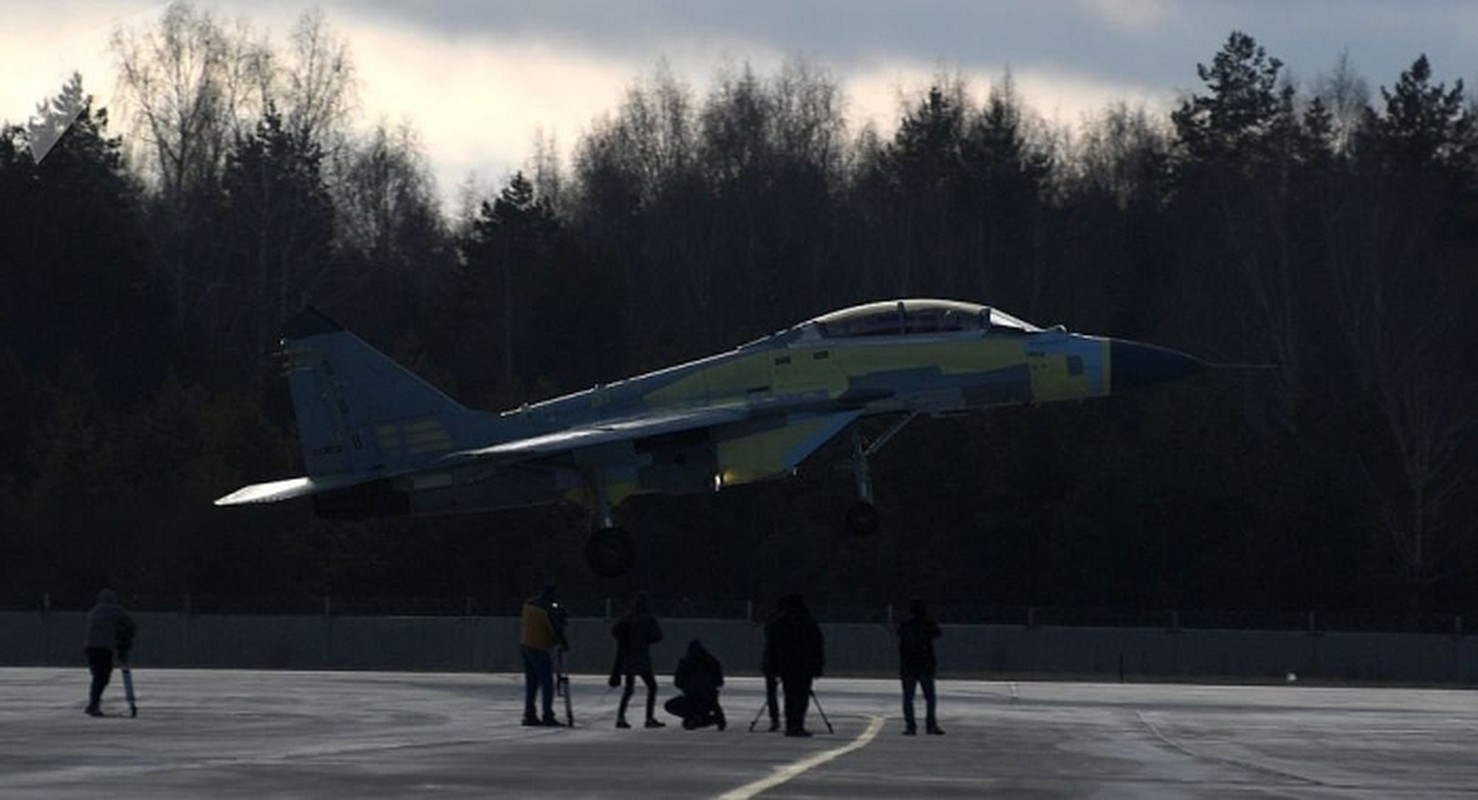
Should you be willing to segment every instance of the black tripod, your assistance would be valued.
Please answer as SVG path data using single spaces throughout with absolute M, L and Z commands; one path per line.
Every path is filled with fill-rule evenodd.
M 816 694 L 813 689 L 810 693 L 811 700 L 827 728 L 828 733 L 834 733 L 834 729 L 822 707 Z M 752 732 L 761 717 L 767 710 L 769 706 L 768 700 L 763 702 L 750 723 L 748 729 Z
M 566 716 L 566 726 L 574 728 L 575 722 L 573 716 L 569 676 L 565 669 L 565 663 L 564 659 L 565 649 L 561 647 L 556 650 L 555 656 L 556 668 L 555 691 L 556 696 L 563 697 Z
M 834 733 L 834 729 L 823 709 L 813 689 L 811 692 L 811 699 L 826 726 L 829 733 Z
M 751 722 L 749 723 L 748 730 L 752 732 L 762 715 L 765 713 L 769 706 L 768 700 L 765 700 L 760 706 Z

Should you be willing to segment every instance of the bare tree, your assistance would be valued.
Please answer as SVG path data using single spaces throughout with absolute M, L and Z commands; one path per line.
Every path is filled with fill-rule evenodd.
M 330 29 L 321 11 L 315 10 L 301 16 L 292 35 L 287 64 L 280 72 L 279 81 L 283 84 L 277 105 L 284 115 L 287 127 L 301 133 L 329 154 L 342 142 L 345 127 L 356 106 L 356 86 L 354 66 L 347 43 Z
M 1471 512 L 1476 485 L 1471 465 L 1478 454 L 1478 424 L 1471 411 L 1478 399 L 1471 344 L 1477 332 L 1470 309 L 1475 286 L 1472 245 L 1459 210 L 1473 180 L 1474 118 L 1462 101 L 1460 80 L 1452 89 L 1431 82 L 1430 64 L 1421 56 L 1390 91 L 1381 89 L 1387 104 L 1381 116 L 1368 110 L 1353 168 L 1342 175 L 1324 233 L 1329 253 L 1327 275 L 1337 328 L 1353 378 L 1347 391 L 1369 408 L 1380 433 L 1363 442 L 1357 457 L 1380 525 L 1388 536 L 1407 583 L 1411 609 L 1422 610 L 1433 588 L 1462 568 L 1456 556 L 1469 546 L 1475 533 Z
M 540 129 L 535 132 L 534 145 L 534 152 L 529 161 L 529 166 L 535 193 L 539 200 L 557 213 L 568 211 L 563 172 L 557 137 L 552 133 L 547 133 Z
M 1272 376 L 1271 392 L 1244 390 L 1244 414 L 1254 426 L 1296 433 L 1301 396 L 1304 346 L 1298 327 L 1303 233 L 1298 222 L 1304 201 L 1297 193 L 1300 154 L 1307 152 L 1291 86 L 1280 78 L 1283 62 L 1271 57 L 1246 33 L 1233 32 L 1211 66 L 1197 65 L 1210 93 L 1191 97 L 1171 114 L 1177 136 L 1182 197 L 1179 210 L 1193 223 L 1185 227 L 1187 299 L 1206 304 L 1198 308 L 1187 302 L 1187 311 L 1221 323 L 1191 326 L 1208 334 L 1205 352 L 1236 359 L 1273 360 L 1281 366 Z M 1226 342 L 1240 352 L 1226 353 Z
M 353 275 L 353 281 L 335 281 L 337 299 L 352 305 L 370 304 L 375 296 L 394 298 L 395 308 L 380 307 L 385 324 L 395 331 L 395 326 L 411 318 L 423 301 L 441 287 L 450 276 L 449 247 L 433 180 L 417 133 L 408 123 L 392 128 L 382 121 L 365 138 L 351 143 L 334 156 L 334 180 L 329 189 L 334 208 L 336 252 L 346 264 L 345 275 Z
M 1421 609 L 1430 590 L 1461 566 L 1452 558 L 1475 536 L 1470 511 L 1475 485 L 1471 465 L 1478 452 L 1478 424 L 1471 412 L 1478 403 L 1478 380 L 1463 364 L 1472 360 L 1466 350 L 1475 330 L 1469 308 L 1473 282 L 1462 264 L 1449 261 L 1453 257 L 1424 251 L 1418 242 L 1442 238 L 1425 217 L 1433 211 L 1432 198 L 1385 199 L 1389 184 L 1346 185 L 1347 193 L 1325 228 L 1331 252 L 1327 273 L 1336 322 L 1354 378 L 1346 384 L 1352 400 L 1371 410 L 1377 436 L 1359 439 L 1359 468 L 1382 530 L 1386 533 L 1407 582 L 1412 610 Z
M 1354 70 L 1347 52 L 1342 52 L 1331 73 L 1319 75 L 1315 82 L 1314 95 L 1331 114 L 1335 152 L 1347 154 L 1351 152 L 1359 129 L 1365 122 L 1371 94 L 1368 84 Z
M 170 305 L 176 325 L 192 325 L 203 293 L 221 284 L 220 276 L 211 272 L 213 242 L 200 234 L 212 206 L 218 202 L 220 177 L 235 137 L 250 128 L 261 109 L 251 102 L 253 86 L 261 86 L 270 63 L 265 45 L 256 40 L 244 21 L 229 30 L 212 15 L 181 1 L 169 5 L 156 28 L 141 32 L 118 29 L 110 43 L 118 65 L 121 103 L 131 114 L 136 161 L 141 161 L 141 174 L 153 185 L 157 200 L 158 264 L 170 286 Z
M 776 109 L 776 138 L 780 150 L 805 163 L 819 167 L 827 176 L 838 177 L 846 143 L 847 129 L 844 113 L 844 96 L 834 78 L 816 64 L 797 58 L 785 61 L 773 83 L 773 93 Z
M 169 4 L 157 28 L 141 32 L 118 29 L 110 42 L 119 69 L 121 98 L 135 125 L 134 138 L 144 149 L 145 174 L 157 181 L 160 194 L 166 198 L 186 197 L 194 188 L 217 180 L 234 136 L 256 119 L 261 109 L 253 104 L 252 88 L 264 84 L 271 60 L 266 45 L 256 39 L 244 21 L 229 29 L 208 11 L 199 11 L 183 0 Z
M 1162 121 L 1154 116 L 1142 105 L 1133 107 L 1121 101 L 1105 109 L 1085 129 L 1068 161 L 1078 167 L 1076 179 L 1082 187 L 1109 196 L 1120 209 L 1124 209 L 1146 189 L 1157 195 L 1167 178 L 1171 151 L 1171 133 Z

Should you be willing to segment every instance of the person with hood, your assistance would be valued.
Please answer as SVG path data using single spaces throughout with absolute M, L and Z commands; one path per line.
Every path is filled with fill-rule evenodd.
M 785 736 L 808 737 L 812 735 L 804 726 L 814 679 L 824 673 L 824 640 L 820 629 L 799 593 L 791 593 L 781 600 L 781 612 L 766 624 L 766 662 L 780 678 L 784 696 Z
M 686 653 L 679 661 L 674 673 L 674 685 L 684 694 L 669 701 L 665 706 L 669 713 L 682 717 L 684 730 L 693 730 L 714 724 L 721 731 L 726 728 L 726 718 L 719 702 L 719 691 L 724 682 L 722 664 L 696 638 L 690 641 Z
M 651 598 L 647 592 L 639 592 L 631 609 L 611 630 L 618 643 L 616 669 L 613 673 L 624 677 L 624 689 L 620 700 L 615 727 L 623 729 L 631 727 L 626 718 L 626 711 L 634 690 L 636 677 L 640 676 L 646 688 L 645 728 L 658 728 L 666 726 L 654 716 L 657 686 L 650 654 L 650 646 L 660 641 L 663 635 L 659 624 L 651 609 Z
M 898 626 L 900 676 L 902 685 L 903 707 L 905 725 L 904 734 L 911 736 L 917 733 L 914 705 L 915 687 L 922 687 L 926 708 L 926 732 L 931 735 L 943 735 L 944 731 L 937 725 L 936 708 L 935 677 L 937 666 L 933 642 L 942 635 L 938 624 L 928 616 L 926 605 L 922 598 L 915 597 L 910 600 L 910 617 Z
M 766 643 L 763 651 L 761 667 L 765 689 L 765 706 L 769 719 L 769 732 L 779 731 L 779 704 L 778 700 L 779 682 L 779 677 L 772 662 L 771 650 L 768 640 L 770 623 L 777 619 L 784 611 L 783 598 L 768 615 L 765 624 Z
M 135 622 L 120 605 L 116 593 L 112 590 L 104 587 L 97 595 L 96 603 L 88 614 L 84 651 L 91 675 L 89 698 L 85 711 L 89 716 L 100 717 L 104 715 L 100 707 L 102 694 L 111 679 L 115 653 L 125 659 L 137 629 Z
M 568 649 L 563 630 L 564 615 L 555 600 L 555 587 L 553 583 L 545 585 L 539 594 L 529 598 L 523 604 L 521 616 L 520 646 L 525 678 L 525 700 L 522 724 L 526 726 L 560 726 L 553 709 L 554 681 L 552 651 L 557 647 Z M 538 694 L 541 700 L 542 716 L 536 713 L 535 699 Z

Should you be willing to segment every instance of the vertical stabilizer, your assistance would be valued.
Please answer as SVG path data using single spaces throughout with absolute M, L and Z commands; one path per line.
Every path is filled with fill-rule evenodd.
M 389 475 L 425 466 L 455 449 L 475 442 L 476 431 L 486 425 L 483 414 L 469 410 L 316 310 L 307 310 L 289 322 L 284 331 L 281 355 L 294 407 L 307 475 L 313 479 L 333 475 Z

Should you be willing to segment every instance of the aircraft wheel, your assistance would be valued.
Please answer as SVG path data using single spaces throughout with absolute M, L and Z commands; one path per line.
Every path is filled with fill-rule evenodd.
M 869 536 L 877 531 L 880 523 L 880 517 L 874 505 L 870 503 L 859 501 L 847 509 L 845 517 L 847 528 L 855 536 Z
M 635 549 L 632 536 L 627 530 L 617 527 L 601 528 L 592 532 L 585 546 L 585 554 L 589 568 L 600 577 L 619 577 L 630 572 L 635 560 Z

